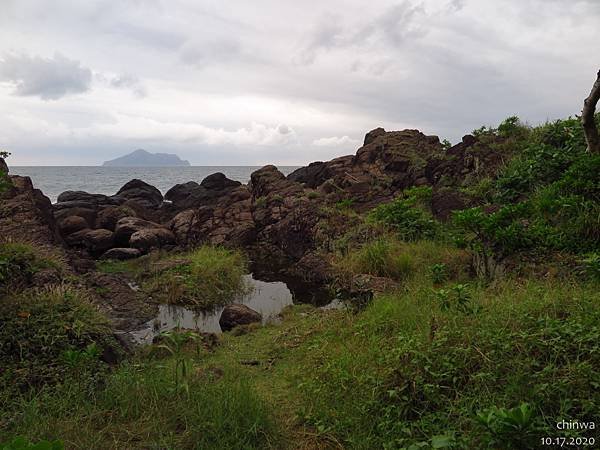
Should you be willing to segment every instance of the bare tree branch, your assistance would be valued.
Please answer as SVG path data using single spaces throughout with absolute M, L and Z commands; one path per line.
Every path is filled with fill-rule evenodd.
M 600 153 L 600 139 L 595 120 L 595 112 L 596 106 L 600 98 L 600 72 L 599 70 L 597 77 L 590 94 L 585 100 L 582 112 L 582 124 L 584 131 L 587 144 L 587 152 Z

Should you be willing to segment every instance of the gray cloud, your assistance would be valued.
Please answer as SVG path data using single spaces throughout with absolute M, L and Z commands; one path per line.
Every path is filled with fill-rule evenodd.
M 495 124 L 514 113 L 533 123 L 578 113 L 599 67 L 592 56 L 600 39 L 600 2 L 596 0 L 376 0 L 341 0 L 293 2 L 270 0 L 215 2 L 207 0 L 133 0 L 128 2 L 53 0 L 53 8 L 41 9 L 42 0 L 5 0 L 0 18 L 0 55 L 7 55 L 0 64 L 0 137 L 13 154 L 14 164 L 23 161 L 69 165 L 77 151 L 90 165 L 130 148 L 175 149 L 195 164 L 218 164 L 256 162 L 295 163 L 327 159 L 352 150 L 352 142 L 359 142 L 366 131 L 380 125 L 388 129 L 415 128 L 455 141 L 475 127 Z M 31 102 L 21 95 L 62 99 L 58 102 Z M 46 58 L 57 50 L 70 58 L 82 60 L 84 67 L 63 57 Z M 87 79 L 85 66 L 93 69 L 92 83 Z M 84 98 L 67 95 L 89 91 Z M 21 57 L 24 53 L 44 57 Z
M 37 96 L 44 100 L 56 100 L 68 95 L 82 93 L 87 91 L 91 88 L 92 74 L 90 69 L 81 66 L 79 61 L 69 59 L 56 52 L 52 58 L 33 57 L 22 54 L 9 54 L 4 56 L 0 63 L 0 79 L 12 83 L 15 89 L 14 94 L 18 96 Z
M 110 80 L 110 85 L 115 88 L 120 89 L 129 89 L 135 96 L 140 97 L 145 97 L 147 93 L 145 86 L 141 82 L 138 77 L 133 75 L 127 74 L 123 74 L 115 77 Z

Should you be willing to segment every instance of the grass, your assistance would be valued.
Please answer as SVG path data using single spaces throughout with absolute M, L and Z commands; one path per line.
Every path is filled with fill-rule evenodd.
M 160 303 L 181 304 L 207 309 L 229 302 L 249 288 L 244 283 L 243 277 L 247 272 L 247 259 L 241 251 L 205 245 L 187 253 L 176 254 L 154 253 L 137 259 L 125 261 L 100 261 L 97 265 L 98 270 L 106 273 L 132 276 L 139 282 L 142 289 Z
M 367 274 L 380 277 L 387 277 L 397 281 L 401 281 L 417 273 L 425 273 L 431 266 L 442 263 L 452 279 L 462 279 L 467 277 L 470 261 L 470 257 L 466 252 L 436 241 L 404 242 L 400 240 L 394 235 L 386 234 L 364 244 L 347 249 L 342 253 L 338 253 L 334 258 L 334 265 L 342 277 L 346 277 L 359 274 Z
M 110 345 L 114 346 L 107 320 L 91 305 L 86 293 L 79 288 L 65 285 L 25 291 L 4 297 L 0 302 L 0 359 L 3 363 L 0 372 L 0 390 L 30 389 L 61 380 L 66 370 L 65 352 L 82 350 L 92 343 L 102 348 Z
M 0 289 L 9 290 L 10 286 L 15 287 L 28 283 L 33 275 L 40 270 L 45 269 L 55 269 L 58 271 L 64 271 L 66 264 L 62 257 L 53 251 L 27 243 L 21 242 L 2 242 L 0 245 Z
M 593 421 L 600 409 L 600 352 L 597 343 L 600 338 L 600 295 L 597 283 L 565 280 L 508 279 L 489 285 L 474 281 L 432 280 L 430 266 L 436 261 L 453 266 L 454 252 L 435 242 L 407 243 L 415 265 L 398 290 L 376 297 L 362 312 L 316 309 L 309 306 L 294 306 L 284 312 L 284 320 L 241 336 L 225 335 L 214 352 L 200 351 L 194 345 L 182 347 L 182 353 L 164 357 L 148 351 L 117 367 L 96 390 L 85 389 L 86 383 L 66 383 L 34 395 L 13 396 L 1 419 L 5 440 L 20 434 L 33 439 L 61 439 L 71 448 L 346 448 L 350 449 L 407 448 L 498 448 L 534 448 L 539 436 L 559 434 L 554 425 L 559 420 Z M 522 408 L 532 415 L 519 432 L 504 430 L 497 421 L 486 427 L 480 417 L 499 417 Z M 188 368 L 185 389 L 177 389 L 172 375 L 180 358 L 187 358 Z M 257 365 L 245 365 L 248 360 L 257 361 Z
M 80 384 L 69 379 L 52 392 L 44 391 L 34 396 L 13 398 L 9 407 L 14 416 L 11 421 L 6 409 L 2 412 L 4 427 L 0 428 L 0 443 L 19 434 L 33 440 L 61 438 L 67 448 L 91 449 L 146 449 L 150 448 L 251 449 L 277 448 L 277 431 L 269 413 L 269 405 L 256 395 L 250 384 L 242 380 L 219 380 L 196 372 L 186 391 L 175 391 L 171 373 L 172 360 L 147 361 L 141 360 L 124 364 L 106 378 L 104 386 L 90 391 Z
M 227 249 L 219 247 L 203 246 L 187 254 L 174 257 L 165 260 L 165 266 L 170 268 L 158 271 L 144 284 L 144 288 L 155 295 L 161 301 L 168 303 L 190 305 L 204 309 L 208 309 L 231 301 L 246 289 L 243 277 L 247 270 L 247 260 L 240 251 Z M 174 262 L 173 266 L 169 267 L 169 261 Z

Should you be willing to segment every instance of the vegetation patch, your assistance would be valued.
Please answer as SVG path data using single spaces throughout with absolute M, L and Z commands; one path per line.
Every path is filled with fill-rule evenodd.
M 200 308 L 209 308 L 232 301 L 236 295 L 242 294 L 247 288 L 244 282 L 243 276 L 247 271 L 247 262 L 245 257 L 240 251 L 226 249 L 221 247 L 203 246 L 187 254 L 175 256 L 165 259 L 150 277 L 144 282 L 143 288 L 154 295 L 159 301 L 167 303 L 192 305 Z
M 11 242 L 0 243 L 0 291 L 6 291 L 10 288 L 16 289 L 25 285 L 30 281 L 32 276 L 40 270 L 49 268 L 60 270 L 64 269 L 64 263 L 59 257 L 31 244 Z
M 0 358 L 2 365 L 0 372 L 0 391 L 5 390 L 12 392 L 62 381 L 72 368 L 76 366 L 81 358 L 90 355 L 95 362 L 89 366 L 93 370 L 100 370 L 102 364 L 99 359 L 99 352 L 109 346 L 116 347 L 106 320 L 89 302 L 86 294 L 78 288 L 67 286 L 55 286 L 46 288 L 31 290 L 4 297 L 0 302 Z

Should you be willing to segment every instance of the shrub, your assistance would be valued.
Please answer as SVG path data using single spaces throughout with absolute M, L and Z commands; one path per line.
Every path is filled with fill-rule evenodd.
M 431 196 L 431 188 L 424 187 L 410 189 L 404 192 L 403 195 L 389 203 L 380 205 L 370 212 L 369 219 L 386 224 L 396 231 L 401 238 L 408 241 L 412 241 L 423 238 L 430 238 L 435 236 L 438 229 L 438 224 L 430 213 L 426 208 Z

